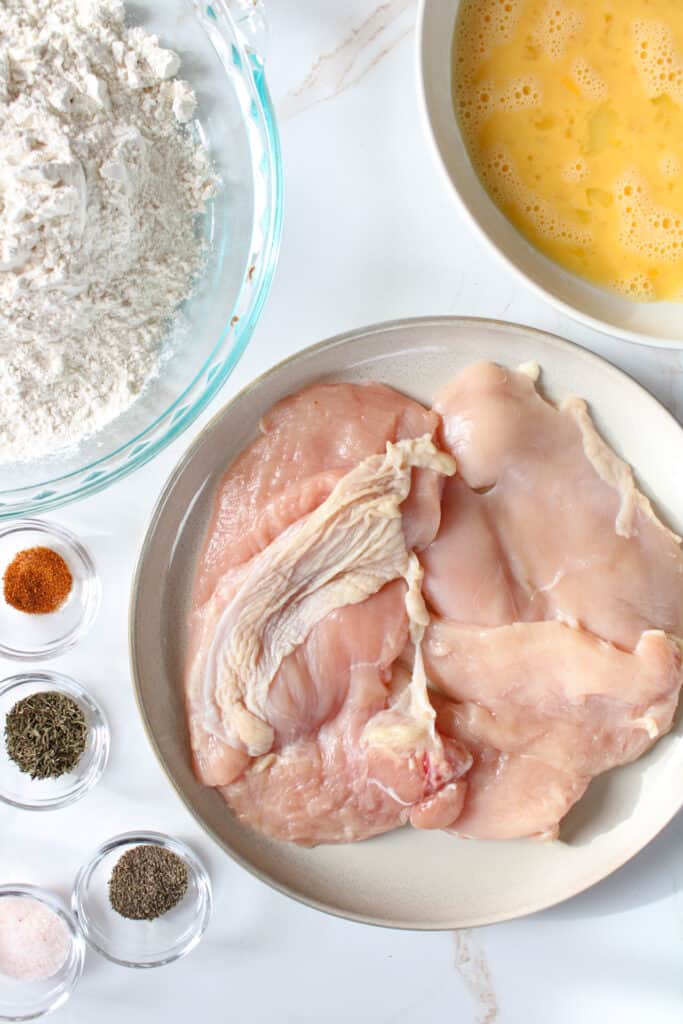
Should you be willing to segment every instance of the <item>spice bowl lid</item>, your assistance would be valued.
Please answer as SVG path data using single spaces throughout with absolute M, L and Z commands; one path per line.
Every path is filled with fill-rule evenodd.
M 11 901 L 24 900 L 33 901 L 53 914 L 61 924 L 60 944 L 55 952 L 59 960 L 63 956 L 61 964 L 56 971 L 46 978 L 22 978 L 12 977 L 0 970 L 0 1021 L 27 1021 L 35 1019 L 62 1007 L 75 988 L 82 974 L 85 952 L 85 942 L 72 916 L 56 896 L 36 886 L 15 884 L 0 886 L 0 914 Z M 21 952 L 14 947 L 10 949 L 14 966 L 30 967 L 31 963 L 21 965 Z M 27 955 L 35 954 L 35 948 L 28 947 Z M 0 955 L 0 968 L 6 966 L 1 961 L 5 958 Z M 5 956 L 9 950 L 5 947 Z
M 194 852 L 182 841 L 160 833 L 147 831 L 124 833 L 104 843 L 81 869 L 77 877 L 72 894 L 72 910 L 89 946 L 112 962 L 132 968 L 151 968 L 165 965 L 186 956 L 199 942 L 209 922 L 212 904 L 211 883 L 206 870 Z M 122 916 L 112 907 L 109 897 L 109 884 L 113 870 L 123 855 L 136 847 L 152 845 L 173 853 L 183 861 L 187 870 L 187 890 L 177 905 L 153 920 L 131 920 Z
M 108 759 L 110 743 L 110 731 L 106 717 L 98 702 L 74 679 L 55 672 L 37 671 L 19 674 L 0 681 L 0 800 L 15 807 L 28 810 L 54 810 L 70 805 L 83 797 L 100 780 Z M 60 694 L 73 700 L 82 712 L 87 728 L 85 747 L 73 769 L 55 778 L 33 779 L 29 773 L 21 770 L 8 753 L 6 728 L 8 716 L 18 702 L 35 694 L 48 692 Z
M 86 547 L 70 531 L 59 525 L 31 519 L 13 523 L 0 528 L 0 578 L 4 582 L 0 589 L 0 655 L 17 660 L 40 660 L 55 656 L 73 647 L 90 628 L 98 610 L 100 601 L 100 583 L 93 559 Z M 66 562 L 72 578 L 71 587 L 63 603 L 54 612 L 37 614 L 17 609 L 6 597 L 8 568 L 20 553 L 37 547 L 51 549 Z

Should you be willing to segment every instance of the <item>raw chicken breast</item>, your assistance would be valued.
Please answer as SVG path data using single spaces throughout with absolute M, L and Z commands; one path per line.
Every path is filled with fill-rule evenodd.
M 561 770 L 591 776 L 637 758 L 671 727 L 681 683 L 681 650 L 679 642 L 656 630 L 643 633 L 634 652 L 625 652 L 588 634 L 557 622 L 518 623 L 493 629 L 483 629 L 435 619 L 427 631 L 424 646 L 425 671 L 438 690 L 460 705 L 459 714 L 469 736 L 507 753 L 530 754 Z
M 559 822 L 584 793 L 591 778 L 560 770 L 530 755 L 504 752 L 477 739 L 472 735 L 462 708 L 436 696 L 435 701 L 438 708 L 437 722 L 440 731 L 464 744 L 473 754 L 472 769 L 467 773 L 463 807 L 448 829 L 461 837 L 473 839 L 508 839 L 523 838 L 554 839 L 559 833 Z
M 459 474 L 445 483 L 440 533 L 420 557 L 425 568 L 424 593 L 437 615 L 427 632 L 424 653 L 429 680 L 454 702 L 440 708 L 438 727 L 462 741 L 474 754 L 464 809 L 452 826 L 460 835 L 485 838 L 556 834 L 558 822 L 596 774 L 637 758 L 671 727 L 682 681 L 680 644 L 660 630 L 683 633 L 683 561 L 678 539 L 656 519 L 648 502 L 636 489 L 630 469 L 601 441 L 580 399 L 568 399 L 559 411 L 538 396 L 532 375 L 479 363 L 462 372 L 435 400 L 442 417 L 442 441 L 457 459 Z
M 385 455 L 369 456 L 342 478 L 322 505 L 290 526 L 248 562 L 222 575 L 211 598 L 193 614 L 188 683 L 191 726 L 208 731 L 231 747 L 254 756 L 270 751 L 277 727 L 269 702 L 271 685 L 284 659 L 303 643 L 316 624 L 338 608 L 362 602 L 394 579 L 422 576 L 422 568 L 408 549 L 401 508 L 412 489 L 415 469 L 446 474 L 454 473 L 453 459 L 436 449 L 429 436 L 387 444 Z M 431 519 L 432 489 L 419 488 L 420 501 L 411 508 L 411 524 L 419 524 L 422 504 Z M 427 613 L 420 603 L 420 612 L 427 622 Z
M 469 752 L 455 740 L 443 741 L 401 710 L 393 713 L 405 732 L 399 747 L 375 741 L 369 728 L 380 716 L 392 713 L 391 705 L 399 695 L 392 691 L 392 665 L 405 645 L 408 633 L 404 584 L 396 582 L 361 604 L 344 607 L 328 616 L 281 669 L 272 690 L 273 719 L 279 719 L 278 739 L 272 752 L 254 760 L 239 780 L 221 791 L 237 816 L 270 836 L 308 845 L 365 839 L 405 824 L 414 815 L 418 827 L 440 827 L 453 821 L 463 801 L 464 784 L 459 781 L 472 764 Z M 334 694 L 334 705 L 310 704 L 319 692 Z
M 438 701 L 438 727 L 444 734 L 458 739 L 474 756 L 474 767 L 467 777 L 467 793 L 464 810 L 452 823 L 453 831 L 471 838 L 507 838 L 534 835 L 553 837 L 561 818 L 582 794 L 592 776 L 640 757 L 671 726 L 682 681 L 680 644 L 658 631 L 644 632 L 634 653 L 626 653 L 585 633 L 557 622 L 519 623 L 487 630 L 436 619 L 428 629 L 424 647 L 425 664 L 431 680 L 451 701 Z
M 589 780 L 562 772 L 534 758 L 504 754 L 491 748 L 475 749 L 473 766 L 468 776 L 468 791 L 471 795 L 450 831 L 463 838 L 500 840 L 521 838 L 554 839 L 559 836 L 559 822 L 585 793 Z
M 508 624 L 526 617 L 533 617 L 534 602 L 517 580 L 502 541 L 497 532 L 494 514 L 458 474 L 446 481 L 443 492 L 440 531 L 433 542 L 420 555 L 425 570 L 424 593 L 432 609 L 438 614 L 460 622 L 489 626 Z
M 371 383 L 358 385 L 343 384 L 315 385 L 281 401 L 262 419 L 261 436 L 240 455 L 229 469 L 216 495 L 214 512 L 196 574 L 189 637 L 188 665 L 194 665 L 199 651 L 207 651 L 222 608 L 230 598 L 234 583 L 225 577 L 268 547 L 282 532 L 324 503 L 342 477 L 367 456 L 384 451 L 387 442 L 434 434 L 439 418 L 417 403 L 382 385 Z M 197 776 L 208 785 L 227 784 L 243 772 L 250 757 L 204 727 L 205 701 L 198 672 L 188 671 L 186 694 L 191 743 Z M 409 546 L 425 546 L 434 538 L 440 521 L 441 476 L 429 469 L 414 469 L 411 491 L 405 504 L 403 520 Z M 216 600 L 212 608 L 202 610 L 213 594 Z
M 580 399 L 570 398 L 559 411 L 540 397 L 530 376 L 482 362 L 467 368 L 435 398 L 435 408 L 443 417 L 442 441 L 457 460 L 459 476 L 472 489 L 464 500 L 453 483 L 445 510 L 441 534 L 425 557 L 428 597 L 441 614 L 459 621 L 492 626 L 516 620 L 556 618 L 573 623 L 625 649 L 634 649 L 643 631 L 654 628 L 683 636 L 683 555 L 677 539 L 655 517 L 648 501 L 636 490 L 630 469 L 600 440 Z M 472 553 L 466 561 L 465 580 L 440 566 L 444 557 L 450 561 L 471 541 L 458 533 L 459 507 L 464 509 L 464 524 L 482 559 L 478 584 Z M 503 594 L 497 594 L 490 581 L 501 580 Z
M 434 713 L 425 694 L 420 707 L 393 690 L 391 665 L 407 644 L 410 617 L 421 602 L 411 591 L 423 572 L 409 550 L 430 543 L 440 522 L 441 475 L 455 471 L 452 460 L 429 441 L 437 419 L 396 394 L 399 412 L 389 426 L 394 433 L 428 429 L 419 437 L 384 443 L 387 451 L 355 463 L 345 475 L 314 464 L 316 482 L 325 473 L 332 489 L 311 487 L 309 478 L 297 488 L 286 487 L 257 518 L 249 539 L 228 537 L 234 564 L 216 574 L 217 561 L 203 564 L 192 621 L 187 683 L 190 730 L 197 774 L 206 784 L 219 785 L 236 812 L 271 834 L 309 844 L 349 837 L 362 838 L 402 823 L 414 812 L 419 828 L 450 822 L 464 799 L 457 781 L 470 765 L 472 757 L 452 740 L 444 744 L 434 728 Z M 341 797 L 337 822 L 323 797 L 324 812 L 317 813 L 315 801 L 296 817 L 281 789 L 293 774 Z M 372 388 L 345 388 L 346 393 L 374 399 Z M 329 438 L 318 437 L 319 451 L 336 452 Z M 362 447 L 370 447 L 367 422 L 362 426 Z M 302 490 L 322 498 L 317 502 L 300 499 Z M 211 529 L 221 531 L 225 522 L 217 515 Z M 364 792 L 370 787 L 376 791 L 368 803 Z M 318 393 L 314 389 L 307 397 L 317 405 Z M 214 590 L 203 601 L 207 580 Z M 384 401 L 388 389 L 378 389 Z

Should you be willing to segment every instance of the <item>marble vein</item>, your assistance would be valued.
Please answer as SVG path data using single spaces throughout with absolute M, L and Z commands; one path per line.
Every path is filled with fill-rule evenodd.
M 356 85 L 396 47 L 413 29 L 414 20 L 415 0 L 388 0 L 375 8 L 362 23 L 352 28 L 348 36 L 333 49 L 318 57 L 301 83 L 289 91 L 279 105 L 278 112 L 281 120 L 290 119 L 317 105 L 334 98 Z
M 470 929 L 463 929 L 454 932 L 455 954 L 454 963 L 457 971 L 474 1001 L 476 1014 L 475 1020 L 476 1024 L 495 1024 L 499 1015 L 498 1001 L 493 986 L 492 976 L 483 947 L 476 940 L 474 932 Z

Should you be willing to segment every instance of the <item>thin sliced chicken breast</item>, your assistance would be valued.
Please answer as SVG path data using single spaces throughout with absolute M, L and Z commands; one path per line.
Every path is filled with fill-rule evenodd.
M 562 770 L 590 776 L 640 757 L 671 726 L 682 681 L 681 644 L 659 631 L 644 632 L 633 653 L 623 651 L 584 632 L 556 622 L 519 623 L 487 630 L 441 620 L 432 620 L 424 642 L 424 656 L 427 674 L 438 690 L 461 706 L 470 735 L 507 753 L 530 754 Z
M 427 573 L 426 592 L 441 614 L 462 622 L 496 626 L 507 621 L 556 618 L 573 623 L 625 649 L 633 650 L 644 630 L 657 629 L 683 636 L 683 556 L 678 539 L 657 520 L 648 501 L 636 490 L 630 468 L 598 437 L 581 399 L 568 399 L 559 410 L 541 398 L 529 374 L 512 371 L 485 362 L 468 367 L 436 397 L 435 408 L 443 418 L 442 441 L 457 460 L 460 478 L 471 488 L 470 496 L 458 503 L 455 485 L 449 491 L 450 507 L 457 525 L 444 513 L 435 551 L 425 554 Z M 458 505 L 464 506 L 468 533 L 481 539 L 481 587 L 471 578 L 473 557 L 467 560 L 468 584 L 460 584 L 458 573 L 443 572 L 439 566 L 442 549 L 466 546 L 457 529 Z M 503 595 L 497 597 L 490 580 L 501 579 Z M 453 580 L 454 594 L 449 595 L 449 579 Z M 470 607 L 462 594 L 470 593 Z

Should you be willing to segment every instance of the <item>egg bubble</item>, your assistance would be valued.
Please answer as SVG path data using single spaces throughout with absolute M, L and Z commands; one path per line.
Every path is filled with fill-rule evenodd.
M 578 159 L 572 160 L 563 167 L 562 172 L 562 177 L 568 182 L 573 183 L 577 183 L 583 180 L 588 176 L 589 170 L 587 162 L 581 156 Z
M 601 102 L 608 98 L 610 90 L 604 80 L 594 68 L 586 60 L 578 59 L 572 64 L 571 75 L 573 80 L 585 98 Z
M 658 263 L 675 263 L 683 261 L 683 215 L 654 203 L 649 195 L 645 183 L 633 172 L 623 176 L 616 184 L 615 195 L 620 217 L 619 242 L 628 250 Z
M 613 290 L 625 296 L 631 300 L 644 302 L 653 301 L 656 297 L 655 289 L 651 281 L 646 274 L 641 273 L 637 273 L 632 275 L 616 279 L 612 283 Z
M 512 36 L 522 10 L 524 0 L 463 0 L 459 12 L 458 33 L 459 39 L 458 56 L 462 63 L 475 66 L 488 58 L 496 47 L 508 42 Z
M 582 15 L 577 11 L 556 1 L 546 4 L 537 25 L 534 35 L 535 40 L 550 59 L 558 60 L 564 55 L 569 44 L 580 31 L 584 23 Z
M 565 220 L 558 214 L 551 204 L 523 182 L 516 171 L 511 159 L 503 149 L 493 149 L 487 153 L 482 169 L 484 181 L 492 197 L 500 204 L 508 204 L 514 207 L 528 219 L 538 233 L 553 241 L 568 245 L 581 247 L 591 243 L 592 233 L 588 226 L 578 225 Z
M 664 177 L 671 178 L 676 178 L 680 176 L 681 172 L 681 163 L 677 156 L 673 154 L 664 154 L 659 161 L 659 168 L 660 172 Z
M 642 86 L 650 100 L 666 95 L 678 105 L 683 105 L 683 63 L 677 50 L 672 29 L 666 24 L 653 19 L 635 19 L 632 24 L 633 50 L 634 60 Z

